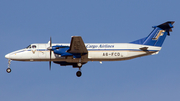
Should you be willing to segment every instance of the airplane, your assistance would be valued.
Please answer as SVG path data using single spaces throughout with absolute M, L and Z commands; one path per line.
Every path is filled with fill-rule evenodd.
M 72 36 L 71 41 L 71 43 L 52 43 L 51 37 L 50 36 L 50 41 L 47 43 L 34 43 L 23 49 L 18 50 L 5 55 L 5 58 L 9 59 L 8 64 L 8 68 L 6 69 L 7 73 L 10 73 L 11 71 L 10 65 L 12 60 L 19 61 L 49 61 L 49 68 L 51 71 L 51 61 L 62 66 L 66 66 L 70 65 L 74 68 L 78 68 L 80 69 L 76 72 L 76 76 L 79 77 L 82 75 L 81 71 L 81 67 L 89 61 L 98 61 L 102 64 L 102 61 L 119 61 L 133 59 L 139 57 L 150 55 L 158 54 L 162 47 L 162 45 L 167 35 L 168 37 L 172 31 L 174 21 L 168 21 L 164 23 L 157 26 L 153 26 L 153 30 L 147 37 L 134 41 L 127 43 L 84 43 L 81 37 L 82 36 Z

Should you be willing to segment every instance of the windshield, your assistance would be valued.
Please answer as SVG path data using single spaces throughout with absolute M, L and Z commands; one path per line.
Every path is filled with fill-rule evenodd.
M 31 45 L 30 45 L 25 48 L 31 48 Z

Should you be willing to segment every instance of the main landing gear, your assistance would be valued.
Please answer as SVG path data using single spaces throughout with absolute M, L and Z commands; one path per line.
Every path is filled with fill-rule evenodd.
M 82 67 L 82 63 L 77 63 L 77 67 L 79 68 L 79 71 L 76 72 L 76 76 L 79 77 L 82 75 L 80 67 L 81 68 Z
M 8 63 L 8 68 L 6 70 L 7 73 L 10 73 L 11 72 L 10 63 L 11 65 L 11 60 L 9 58 Z
M 82 75 L 81 71 L 77 71 L 76 74 L 77 77 L 80 77 Z

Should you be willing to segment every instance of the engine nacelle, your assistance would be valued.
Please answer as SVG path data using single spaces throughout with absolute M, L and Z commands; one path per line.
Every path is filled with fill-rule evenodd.
M 80 58 L 82 57 L 80 56 L 85 54 L 73 53 L 66 52 L 68 51 L 70 47 L 69 46 L 65 46 L 55 45 L 57 46 L 52 46 L 52 49 L 55 55 L 56 54 L 66 57 L 64 56 L 73 56 L 73 58 Z

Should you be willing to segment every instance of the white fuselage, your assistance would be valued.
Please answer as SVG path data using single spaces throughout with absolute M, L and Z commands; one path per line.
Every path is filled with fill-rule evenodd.
M 86 43 L 85 45 L 88 51 L 88 61 L 115 61 L 126 60 L 134 58 L 148 55 L 157 54 L 161 49 L 161 47 L 151 46 L 135 44 L 127 43 Z M 50 61 L 50 52 L 47 48 L 49 47 L 49 44 L 31 44 L 31 47 L 12 52 L 6 55 L 5 57 L 11 60 L 22 61 Z M 52 54 L 51 61 L 63 61 L 68 58 L 65 57 L 61 57 L 61 55 L 54 54 L 52 51 Z M 58 45 L 68 46 L 71 44 L 63 44 L 65 43 L 55 44 L 55 43 L 51 45 L 53 46 Z M 142 49 L 139 49 L 144 47 L 148 47 L 147 50 L 140 50 Z M 37 47 L 32 47 L 33 45 Z

